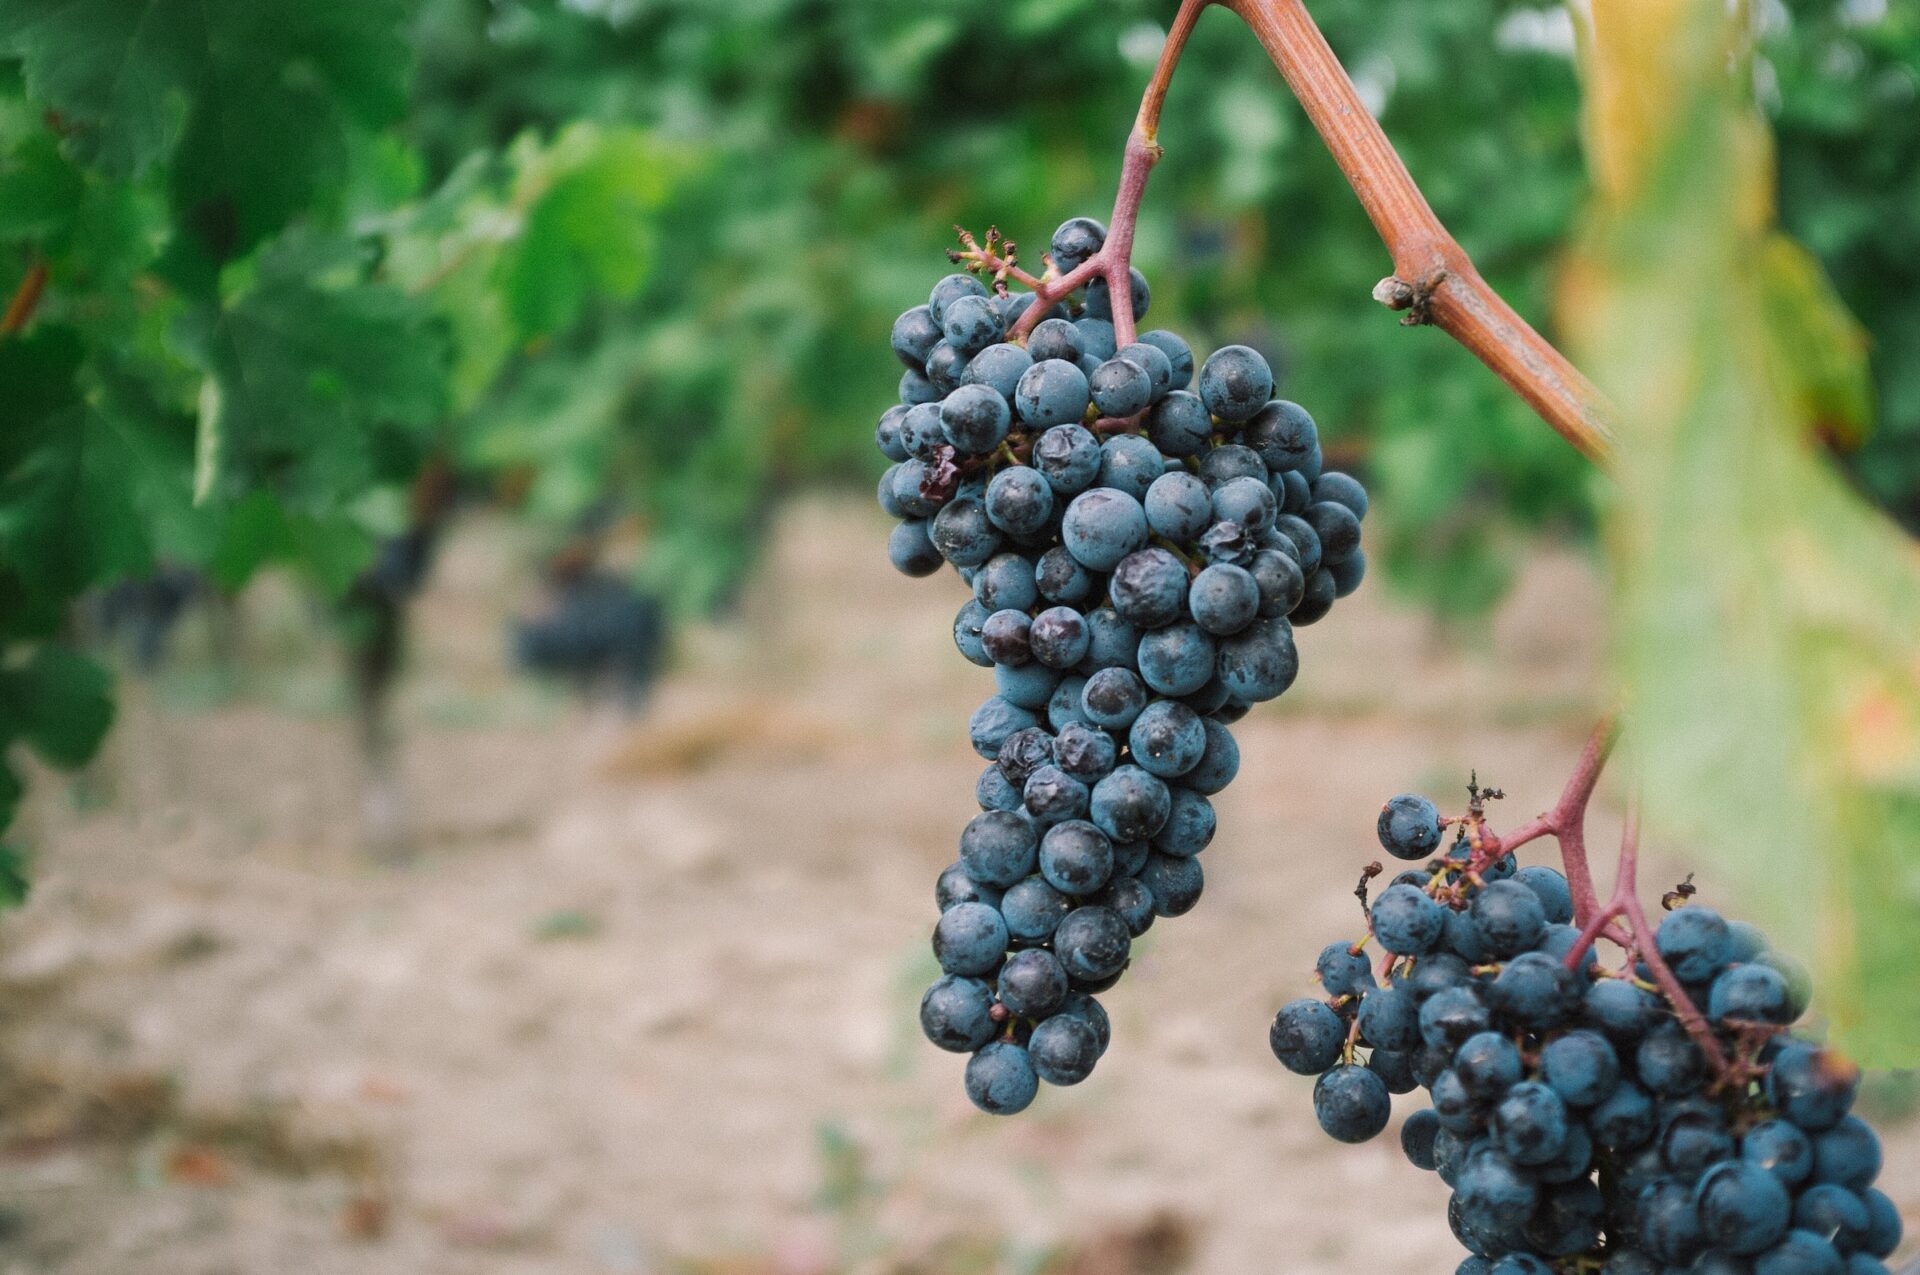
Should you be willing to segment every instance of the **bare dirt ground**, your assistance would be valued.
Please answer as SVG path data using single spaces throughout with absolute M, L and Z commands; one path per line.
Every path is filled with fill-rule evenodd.
M 1406 788 L 1456 792 L 1471 768 L 1507 789 L 1513 819 L 1546 805 L 1586 731 L 1600 657 L 1597 586 L 1577 557 L 1542 555 L 1481 644 L 1453 649 L 1371 585 L 1303 636 L 1301 683 L 1238 727 L 1245 765 L 1220 807 L 1203 905 L 1149 934 L 1110 1003 L 1116 1042 L 1092 1080 L 1008 1121 L 974 1114 L 960 1091 L 960 1061 L 921 1042 L 912 1011 L 928 977 L 933 882 L 973 805 L 965 720 L 988 680 L 951 651 L 957 584 L 903 580 L 885 569 L 879 520 L 855 503 L 813 499 L 788 511 L 770 561 L 730 622 L 683 635 L 678 662 L 645 716 L 628 721 L 511 680 L 502 667 L 501 618 L 531 592 L 511 533 L 483 523 L 455 539 L 427 598 L 401 713 L 413 856 L 384 864 L 362 847 L 360 779 L 321 622 L 284 603 L 251 631 L 249 693 L 217 706 L 181 707 L 183 681 L 134 688 L 107 761 L 79 787 L 39 775 L 27 828 L 42 850 L 34 899 L 0 924 L 0 1275 L 441 1275 L 707 1275 L 1451 1272 L 1442 1184 L 1405 1164 L 1392 1137 L 1341 1149 L 1316 1130 L 1306 1083 L 1273 1063 L 1264 1035 L 1275 1006 L 1304 991 L 1314 952 L 1361 921 L 1351 894 L 1379 801 Z M 1883 1184 L 1910 1218 L 1920 1216 L 1920 1128 L 1892 1129 Z M 1669 854 L 1642 871 L 1655 882 L 1696 866 Z M 1738 907 L 1737 894 L 1703 871 L 1708 896 Z

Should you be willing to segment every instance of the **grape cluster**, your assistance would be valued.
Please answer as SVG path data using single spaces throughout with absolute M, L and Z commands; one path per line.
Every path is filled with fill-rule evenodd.
M 1733 1070 L 1719 1077 L 1642 966 L 1609 972 L 1578 941 L 1570 887 L 1557 870 L 1503 860 L 1472 874 L 1464 839 L 1420 868 L 1401 873 L 1370 905 L 1368 939 L 1383 951 L 1380 982 L 1360 943 L 1335 942 L 1321 952 L 1316 969 L 1327 999 L 1297 999 L 1279 1010 L 1269 1034 L 1273 1052 L 1291 1072 L 1318 1076 L 1312 1101 L 1322 1129 L 1340 1142 L 1364 1142 L 1387 1127 L 1392 1097 L 1425 1086 L 1432 1102 L 1402 1123 L 1404 1153 L 1453 1189 L 1447 1217 L 1470 1254 L 1456 1275 L 1883 1275 L 1903 1229 L 1894 1205 L 1872 1185 L 1882 1161 L 1876 1134 L 1850 1111 L 1859 1072 L 1836 1055 L 1789 1036 L 1787 1027 L 1806 1010 L 1809 982 L 1793 958 L 1770 950 L 1758 929 L 1694 904 L 1670 912 L 1656 929 L 1655 948 L 1706 1018 Z M 1381 810 L 1380 843 L 1399 859 L 1421 861 L 1441 850 L 1442 824 L 1432 802 L 1400 795 Z
M 1210 799 L 1236 775 L 1240 755 L 1226 724 L 1289 688 L 1298 668 L 1292 627 L 1317 620 L 1361 581 L 1365 489 L 1348 475 L 1324 470 L 1315 422 L 1299 405 L 1276 398 L 1269 364 L 1246 346 L 1223 347 L 1198 366 L 1185 340 L 1157 330 L 1118 350 L 1104 284 L 1057 303 L 1021 338 L 1007 338 L 1036 297 L 953 273 L 893 325 L 902 403 L 882 415 L 876 440 L 892 464 L 879 485 L 880 504 L 901 520 L 889 543 L 894 565 L 918 577 L 951 563 L 974 592 L 953 625 L 959 652 L 994 675 L 996 691 L 971 717 L 971 744 L 989 763 L 975 787 L 980 811 L 960 836 L 960 858 L 939 877 L 934 952 L 944 973 L 921 1002 L 921 1027 L 936 1046 L 968 1054 L 966 1093 L 984 1111 L 1011 1115 L 1031 1103 L 1041 1082 L 1072 1085 L 1088 1076 L 1109 1042 L 1109 1020 L 1095 997 L 1122 976 L 1134 937 L 1196 905 L 1204 879 L 1198 857 L 1216 831 Z M 1051 243 L 1054 268 L 1070 270 L 1101 249 L 1105 228 L 1078 217 L 1060 226 Z M 1146 313 L 1149 288 L 1134 271 L 1133 312 Z

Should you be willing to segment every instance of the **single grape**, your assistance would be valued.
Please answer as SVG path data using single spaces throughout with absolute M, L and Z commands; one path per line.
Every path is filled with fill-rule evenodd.
M 1033 948 L 1016 952 L 1005 961 L 998 978 L 997 991 L 999 999 L 1009 1012 L 1019 1017 L 1042 1018 L 1056 1010 L 1068 994 L 1068 976 L 1060 961 L 1054 954 L 1043 949 Z
M 1454 1051 L 1468 1038 L 1490 1027 L 1490 1017 L 1486 1007 L 1473 989 L 1467 986 L 1460 985 L 1442 989 L 1429 996 L 1420 1007 L 1420 1025 L 1423 1042 L 1429 1046 Z
M 942 913 L 933 933 L 933 952 L 943 971 L 953 975 L 976 976 L 990 974 L 1000 963 L 1008 946 L 1009 936 L 1000 913 L 986 903 L 968 902 L 955 905 Z
M 1731 965 L 1714 980 L 1709 996 L 1708 1015 L 1717 1022 L 1727 1021 L 1782 1024 L 1788 1022 L 1789 994 L 1785 979 L 1770 967 L 1756 963 Z
M 1081 819 L 1086 813 L 1089 799 L 1089 788 L 1050 763 L 1036 769 L 1023 787 L 1023 800 L 1026 810 L 1037 827 L 1050 829 L 1064 821 Z M 1041 863 L 1044 874 L 1046 861 L 1043 844 Z
M 1126 921 L 1131 935 L 1137 938 L 1151 928 L 1154 918 L 1152 893 L 1138 880 L 1119 871 L 1120 866 L 1116 861 L 1116 871 L 1106 886 L 1090 898 L 1091 903 L 1112 909 Z
M 1167 819 L 1151 839 L 1153 849 L 1167 854 L 1185 857 L 1195 856 L 1209 845 L 1217 829 L 1217 817 L 1209 800 L 1204 796 L 1185 787 L 1170 788 L 1170 807 Z
M 1198 715 L 1190 708 L 1176 701 L 1161 700 L 1149 704 L 1134 721 L 1129 729 L 1128 742 L 1134 761 L 1149 773 L 1165 778 L 1173 778 L 1186 773 L 1197 765 L 1206 747 L 1206 732 Z
M 1492 954 L 1499 959 L 1515 956 L 1536 946 L 1545 933 L 1546 917 L 1538 897 L 1531 889 L 1515 880 L 1490 882 L 1476 894 L 1470 908 L 1475 925 Z
M 1095 893 L 1107 884 L 1115 867 L 1112 841 L 1099 828 L 1077 817 L 1051 827 L 1041 840 L 1038 859 L 1040 870 L 1047 883 L 1064 895 L 1083 896 Z
M 909 368 L 902 373 L 898 385 L 898 397 L 902 405 L 914 406 L 936 402 L 940 396 L 940 391 L 920 368 Z
M 1074 322 L 1080 336 L 1083 350 L 1082 361 L 1083 370 L 1090 364 L 1094 367 L 1116 354 L 1116 339 L 1114 327 L 1108 317 L 1088 315 Z
M 982 646 L 996 664 L 1015 666 L 1025 664 L 1032 658 L 1030 638 L 1032 619 L 1025 612 L 1008 608 L 992 613 L 982 625 Z
M 1035 712 L 1047 708 L 1062 679 L 1060 672 L 1045 665 L 1031 661 L 1022 665 L 998 664 L 994 666 L 995 689 L 998 697 L 1019 708 Z
M 1813 1179 L 1816 1183 L 1835 1183 L 1857 1192 L 1866 1190 L 1876 1178 L 1882 1165 L 1882 1153 L 1878 1139 L 1869 1126 L 1855 1116 L 1844 1117 L 1830 1129 L 1817 1134 L 1813 1139 L 1814 1160 Z
M 1147 437 L 1159 451 L 1171 456 L 1191 456 L 1206 450 L 1211 437 L 1212 422 L 1206 406 L 1198 396 L 1181 389 L 1174 389 L 1152 407 L 1145 421 Z
M 891 348 L 901 363 L 910 370 L 922 369 L 928 354 L 942 335 L 941 327 L 933 318 L 928 306 L 920 305 L 903 312 L 894 322 L 891 333 Z
M 1209 449 L 1200 459 L 1198 475 L 1212 491 L 1238 478 L 1251 478 L 1265 485 L 1269 479 L 1269 471 L 1256 452 L 1239 444 L 1229 443 Z
M 1850 1109 L 1860 1079 L 1859 1069 L 1839 1055 L 1798 1041 L 1785 1047 L 1774 1060 L 1764 1082 L 1769 1101 L 1782 1116 L 1812 1134 L 1834 1127 Z
M 1652 1030 L 1642 1039 L 1635 1053 L 1635 1073 L 1640 1083 L 1655 1095 L 1668 1098 L 1681 1097 L 1698 1090 L 1706 1080 L 1706 1063 L 1697 1045 L 1677 1022 L 1667 1021 Z
M 1656 1115 L 1653 1101 L 1646 1092 L 1630 1081 L 1621 1081 L 1610 1095 L 1588 1113 L 1587 1122 L 1596 1144 L 1615 1155 L 1634 1150 L 1644 1144 L 1652 1135 L 1656 1126 Z
M 1421 1043 L 1418 1021 L 1418 1005 L 1411 993 L 1395 987 L 1365 989 L 1357 1017 L 1363 1038 L 1370 1044 L 1384 1050 L 1408 1051 L 1419 1048 Z
M 1004 319 L 987 296 L 961 296 L 946 304 L 942 318 L 942 334 L 950 346 L 970 356 L 1001 340 L 1005 334 Z
M 1109 585 L 1109 598 L 1116 613 L 1130 624 L 1143 628 L 1161 628 L 1187 613 L 1189 578 L 1185 564 L 1167 550 L 1156 546 L 1139 550 L 1121 559 L 1113 569 Z
M 1288 617 L 1294 624 L 1303 626 L 1315 623 L 1329 614 L 1338 595 L 1338 588 L 1331 571 L 1323 567 L 1308 575 L 1302 598 Z
M 1165 472 L 1150 484 L 1142 502 L 1151 532 L 1177 543 L 1183 543 L 1197 537 L 1212 524 L 1212 497 L 1205 484 L 1197 477 L 1182 470 Z
M 970 1052 L 983 1048 L 997 1033 L 998 1028 L 991 1016 L 993 993 L 986 983 L 978 979 L 948 974 L 935 981 L 923 996 L 919 1013 L 923 1033 L 932 1044 L 951 1052 Z
M 1153 482 L 1165 474 L 1167 461 L 1146 438 L 1130 434 L 1118 434 L 1108 439 L 1102 446 L 1101 466 L 1096 482 L 1097 486 L 1121 491 L 1142 502 Z
M 1272 372 L 1265 359 L 1253 349 L 1239 345 L 1230 345 L 1214 352 L 1204 363 L 1198 377 L 1199 393 L 1211 414 L 1228 423 L 1242 423 L 1250 421 L 1270 399 L 1273 388 Z
M 979 566 L 989 560 L 999 546 L 1000 537 L 987 516 L 984 504 L 976 498 L 955 499 L 939 511 L 930 524 L 929 539 L 943 558 L 959 567 Z
M 1612 1093 L 1620 1078 L 1620 1064 L 1616 1053 L 1605 1037 L 1591 1030 L 1576 1030 L 1548 1042 L 1542 1050 L 1540 1063 L 1541 1077 L 1571 1108 L 1587 1108 L 1597 1105 Z
M 1069 913 L 1057 927 L 1053 938 L 1054 950 L 1067 972 L 1076 982 L 1099 981 L 1118 974 L 1127 965 L 1132 937 L 1123 917 L 1108 907 L 1082 906 Z
M 1336 941 L 1325 946 L 1316 959 L 1315 972 L 1329 996 L 1337 997 L 1358 994 L 1376 984 L 1367 956 L 1352 944 Z
M 1090 641 L 1084 668 L 1095 672 L 1108 668 L 1122 668 L 1137 672 L 1137 654 L 1140 632 L 1109 606 L 1102 606 L 1087 614 Z
M 1086 313 L 1095 318 L 1109 321 L 1112 317 L 1111 300 L 1106 279 L 1098 276 L 1087 285 L 1085 296 Z M 1139 319 L 1145 315 L 1150 304 L 1151 294 L 1147 280 L 1137 268 L 1129 267 L 1130 296 L 1134 318 Z
M 1262 618 L 1282 618 L 1297 607 L 1304 595 L 1307 582 L 1296 561 L 1281 551 L 1264 549 L 1253 554 L 1245 567 L 1252 577 L 1258 592 L 1257 615 Z
M 997 888 L 974 882 L 965 872 L 964 865 L 956 861 L 941 872 L 936 885 L 936 900 L 939 910 L 943 912 L 953 905 L 963 902 L 980 902 L 998 907 L 1003 893 Z M 989 767 L 987 773 L 994 773 L 994 768 Z
M 1311 499 L 1316 502 L 1333 502 L 1346 506 L 1357 518 L 1364 519 L 1369 507 L 1368 493 L 1360 482 L 1346 473 L 1335 471 L 1328 471 L 1315 478 L 1310 485 Z
M 1618 1046 L 1634 1046 L 1651 1027 L 1659 1010 L 1653 996 L 1624 979 L 1602 979 L 1589 986 L 1584 993 L 1584 1012 L 1587 1018 L 1609 1036 Z
M 1380 845 L 1396 858 L 1412 861 L 1428 858 L 1438 848 L 1441 837 L 1438 811 L 1427 798 L 1403 793 L 1384 804 L 1377 822 L 1377 831 Z
M 1322 549 L 1317 534 L 1305 520 L 1293 514 L 1278 514 L 1273 521 L 1274 529 L 1282 535 L 1295 551 L 1293 555 L 1303 573 L 1311 579 L 1318 571 L 1322 562 Z
M 1014 732 L 1003 742 L 993 766 L 1012 784 L 1022 787 L 1034 771 L 1053 761 L 1053 741 L 1048 732 L 1040 727 L 1031 727 Z
M 1536 1183 L 1502 1154 L 1490 1148 L 1485 1153 L 1470 1156 L 1459 1172 L 1456 1193 L 1464 1209 L 1483 1214 L 1492 1225 L 1518 1228 L 1530 1218 L 1538 1202 L 1539 1189 Z
M 1278 511 L 1274 495 L 1264 480 L 1250 475 L 1227 480 L 1215 489 L 1213 495 L 1213 512 L 1216 520 L 1235 522 L 1253 532 L 1258 532 L 1272 526 Z
M 1208 718 L 1201 723 L 1206 735 L 1206 744 L 1199 762 L 1181 778 L 1183 785 L 1204 795 L 1212 795 L 1224 790 L 1237 774 L 1240 761 L 1239 749 L 1227 727 Z
M 1149 838 L 1165 823 L 1171 808 L 1171 796 L 1164 782 L 1137 765 L 1124 764 L 1094 785 L 1090 808 L 1092 822 L 1115 841 L 1134 841 Z
M 1148 535 L 1146 516 L 1138 500 L 1122 491 L 1109 488 L 1096 488 L 1074 497 L 1066 510 L 1061 529 L 1063 543 L 1076 560 L 1090 571 L 1110 572 L 1124 557 L 1145 545 Z
M 1446 909 L 1421 890 L 1410 884 L 1390 885 L 1375 901 L 1370 912 L 1373 933 L 1387 951 L 1404 956 L 1421 956 L 1432 950 L 1441 940 L 1446 924 Z
M 1030 358 L 1036 362 L 1051 359 L 1061 360 L 1077 366 L 1085 351 L 1080 331 L 1072 321 L 1061 318 L 1048 318 L 1036 325 L 1029 334 L 1027 348 Z
M 1741 1155 L 1744 1160 L 1772 1174 L 1786 1187 L 1792 1188 L 1806 1181 L 1813 1171 L 1813 1149 L 1810 1137 L 1797 1126 L 1785 1119 L 1768 1119 L 1748 1130 L 1741 1142 Z
M 1009 406 L 1015 394 L 1020 377 L 1032 366 L 1036 356 L 1017 345 L 1004 342 L 989 346 L 971 358 L 960 378 L 961 388 L 978 385 L 990 388 Z
M 1104 244 L 1107 233 L 1105 225 L 1091 217 L 1076 216 L 1062 223 L 1053 233 L 1050 243 L 1051 258 L 1061 274 L 1069 273 L 1094 255 Z
M 1237 635 L 1218 639 L 1217 673 L 1232 697 L 1244 703 L 1264 702 L 1277 697 L 1290 687 L 1298 673 L 1299 660 L 1290 625 L 1285 619 L 1258 620 Z
M 1661 921 L 1656 934 L 1656 948 L 1661 956 L 1683 982 L 1694 983 L 1707 982 L 1726 964 L 1731 946 L 1731 938 L 1727 923 L 1716 911 L 1700 906 L 1687 906 L 1671 912 Z
M 968 367 L 969 359 L 965 353 L 943 339 L 930 352 L 926 366 L 926 376 L 937 392 L 937 396 L 945 396 L 957 388 Z
M 1018 553 L 1000 553 L 984 563 L 972 582 L 976 604 L 987 613 L 979 618 L 982 626 L 986 617 L 1003 610 L 1027 611 L 1037 605 L 1039 597 L 1032 560 Z
M 1138 880 L 1153 894 L 1155 915 L 1162 917 L 1175 917 L 1190 911 L 1200 899 L 1204 886 L 1204 873 L 1198 858 L 1171 856 L 1153 851 L 1136 874 Z
M 1034 363 L 1021 377 L 1016 388 L 1014 406 L 1021 420 L 1030 426 L 1041 428 L 1081 422 L 1091 401 L 1086 376 L 1077 366 L 1060 359 L 1050 359 Z
M 1037 1092 L 1038 1078 L 1026 1048 L 1006 1041 L 997 1041 L 989 1044 L 972 1056 L 965 1069 L 965 1088 L 970 1100 L 983 1111 L 998 1115 L 1017 1114 L 1031 1104 Z
M 989 290 L 970 274 L 957 272 L 943 277 L 932 289 L 928 307 L 931 320 L 937 325 L 944 326 L 945 309 L 953 301 L 966 296 L 986 298 Z
M 1340 1017 L 1323 1002 L 1308 997 L 1289 1002 L 1278 1011 L 1270 1028 L 1269 1043 L 1276 1058 L 1289 1070 L 1297 1074 L 1316 1075 L 1326 1071 L 1338 1061 L 1348 1031 Z
M 1115 357 L 1137 365 L 1148 376 L 1149 402 L 1158 402 L 1175 388 L 1172 364 L 1166 352 L 1159 345 L 1142 339 L 1118 350 Z
M 938 570 L 944 560 L 930 537 L 928 520 L 915 518 L 900 522 L 890 534 L 888 548 L 890 560 L 896 569 L 909 576 L 924 577 Z
M 1565 878 L 1560 872 L 1542 865 L 1529 865 L 1518 870 L 1513 878 L 1533 891 L 1540 902 L 1548 924 L 1563 924 L 1571 921 L 1574 915 L 1571 893 Z
M 1200 690 L 1213 677 L 1216 651 L 1214 640 L 1194 624 L 1176 624 L 1147 634 L 1140 639 L 1138 657 L 1140 676 L 1150 688 L 1164 695 L 1186 695 Z
M 1074 724 L 1091 725 L 1082 708 L 1082 699 L 1086 678 L 1076 675 L 1068 675 L 1062 677 L 1047 705 L 1048 722 L 1056 732 Z
M 1302 517 L 1315 532 L 1321 544 L 1323 565 L 1330 565 L 1344 560 L 1359 550 L 1361 535 L 1359 518 L 1343 504 L 1324 500 L 1311 505 Z
M 1682 1182 L 1694 1183 L 1709 1165 L 1731 1159 L 1735 1150 L 1733 1140 L 1725 1129 L 1722 1114 L 1710 1108 L 1696 1109 L 1686 1105 L 1670 1106 L 1658 1143 L 1663 1162 L 1671 1175 Z
M 1094 673 L 1088 680 L 1082 696 L 1083 711 L 1094 724 L 1107 730 L 1118 731 L 1128 730 L 1147 704 L 1147 692 L 1139 677 L 1126 668 L 1108 668 Z
M 1145 409 L 1153 398 L 1153 383 L 1148 370 L 1135 361 L 1116 356 L 1099 364 L 1088 379 L 1091 399 L 1094 406 L 1103 417 L 1118 418 L 1131 417 Z
M 1139 342 L 1159 349 L 1167 357 L 1170 373 L 1169 386 L 1171 391 L 1183 391 L 1191 382 L 1196 367 L 1191 346 L 1176 333 L 1166 330 L 1152 330 L 1139 335 Z
M 944 439 L 963 454 L 982 455 L 993 451 L 1006 438 L 1011 422 L 1011 414 L 1005 399 L 991 386 L 976 384 L 961 384 L 942 402 L 939 409 Z
M 1285 400 L 1264 401 L 1247 425 L 1243 435 L 1246 445 L 1254 449 L 1269 468 L 1275 470 L 1302 470 L 1318 453 L 1318 434 L 1313 418 L 1298 404 Z M 1310 482 L 1315 475 L 1304 475 Z
M 1091 1074 L 1102 1052 L 1102 1047 L 1095 1027 L 1084 1018 L 1066 1013 L 1055 1013 L 1036 1026 L 1028 1043 L 1029 1056 L 1038 1078 L 1051 1084 L 1065 1086 L 1079 1083 Z
M 1441 1131 L 1437 1117 L 1430 1109 L 1422 1109 L 1411 1113 L 1403 1123 L 1400 1136 L 1403 1153 L 1415 1167 L 1427 1171 L 1436 1170 L 1435 1148 L 1436 1140 Z
M 1364 579 L 1367 561 L 1364 552 L 1357 550 L 1343 560 L 1324 566 L 1323 570 L 1332 584 L 1335 599 L 1348 597 L 1355 592 Z
M 1241 632 L 1260 616 L 1262 600 L 1261 588 L 1254 575 L 1246 569 L 1230 564 L 1215 564 L 1207 567 L 1194 577 L 1187 599 L 1188 608 L 1195 622 L 1210 634 L 1223 637 Z
M 1315 1113 L 1323 1130 L 1331 1137 L 1346 1144 L 1368 1141 L 1386 1127 L 1391 1111 L 1391 1099 L 1381 1078 L 1364 1067 L 1348 1064 L 1329 1069 L 1316 1083 L 1313 1099 Z
M 1093 594 L 1095 581 L 1093 576 L 1080 566 L 1062 546 L 1055 546 L 1042 553 L 1035 564 L 1035 583 L 1042 597 L 1052 602 L 1067 605 L 1074 605 L 1088 600 Z

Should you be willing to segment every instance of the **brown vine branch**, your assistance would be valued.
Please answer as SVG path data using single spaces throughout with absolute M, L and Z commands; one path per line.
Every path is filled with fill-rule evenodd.
M 1241 17 L 1265 48 L 1327 146 L 1391 254 L 1395 274 L 1375 289 L 1375 296 L 1392 309 L 1407 311 L 1407 322 L 1431 324 L 1450 335 L 1504 381 L 1552 427 L 1590 459 L 1605 464 L 1613 447 L 1612 407 L 1601 392 L 1482 279 L 1467 254 L 1442 225 L 1300 0 L 1215 0 Z
M 44 261 L 36 259 L 31 264 L 0 318 L 0 337 L 12 336 L 23 330 L 42 296 L 49 276 L 49 269 Z

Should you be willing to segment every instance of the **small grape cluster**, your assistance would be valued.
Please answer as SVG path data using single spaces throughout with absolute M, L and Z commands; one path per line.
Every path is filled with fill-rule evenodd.
M 1836 1055 L 1787 1034 L 1810 996 L 1805 972 L 1752 927 L 1697 904 L 1677 907 L 1657 927 L 1654 947 L 1704 1018 L 1728 1065 L 1718 1076 L 1642 961 L 1606 971 L 1573 925 L 1573 899 L 1564 875 L 1546 866 L 1516 867 L 1510 853 L 1478 872 L 1466 836 L 1421 868 L 1401 873 L 1370 905 L 1368 940 L 1329 944 L 1316 963 L 1327 999 L 1297 999 L 1279 1010 L 1269 1034 L 1273 1052 L 1291 1072 L 1318 1076 L 1312 1101 L 1322 1129 L 1340 1142 L 1364 1142 L 1387 1127 L 1392 1097 L 1425 1086 L 1432 1102 L 1402 1123 L 1404 1153 L 1453 1189 L 1447 1217 L 1470 1254 L 1456 1275 L 1883 1275 L 1903 1229 L 1894 1205 L 1872 1185 L 1882 1161 L 1876 1134 L 1850 1111 L 1859 1071 Z M 1443 823 L 1430 800 L 1403 794 L 1381 810 L 1379 841 L 1396 858 L 1419 861 L 1441 850 Z M 1367 941 L 1384 950 L 1381 983 L 1364 952 Z
M 1215 834 L 1213 796 L 1236 775 L 1240 754 L 1225 724 L 1290 687 L 1298 668 L 1292 626 L 1316 621 L 1361 581 L 1365 489 L 1349 475 L 1324 470 L 1315 422 L 1299 405 L 1276 398 L 1269 364 L 1247 346 L 1225 346 L 1197 368 L 1188 343 L 1170 331 L 1150 331 L 1118 350 L 1104 283 L 1054 303 L 1028 333 L 1019 323 L 1038 298 L 956 272 L 894 324 L 891 345 L 904 365 L 900 404 L 882 415 L 876 440 L 892 464 L 879 485 L 880 504 L 900 520 L 889 546 L 896 567 L 918 577 L 951 563 L 974 592 L 953 625 L 961 655 L 994 673 L 996 692 L 971 716 L 971 745 L 990 763 L 975 786 L 980 812 L 961 834 L 959 859 L 940 876 L 933 950 L 944 973 L 921 1002 L 922 1029 L 938 1047 L 968 1054 L 966 1093 L 984 1111 L 1011 1115 L 1035 1099 L 1039 1082 L 1074 1085 L 1091 1073 L 1111 1034 L 1096 996 L 1122 976 L 1134 940 L 1156 920 L 1191 910 L 1203 890 L 1199 855 Z M 1052 269 L 1069 271 L 1101 250 L 1105 229 L 1089 218 L 1072 218 L 1052 237 Z M 1146 312 L 1149 288 L 1133 271 L 1133 313 Z

